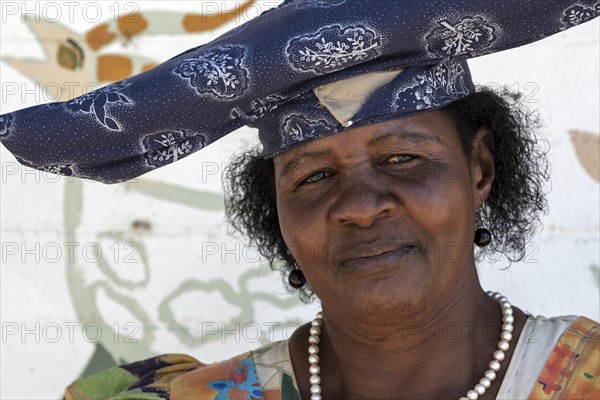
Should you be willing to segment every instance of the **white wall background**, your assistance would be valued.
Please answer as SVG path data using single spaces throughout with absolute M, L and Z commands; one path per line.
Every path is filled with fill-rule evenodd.
M 221 210 L 212 206 L 221 192 L 220 173 L 233 148 L 257 142 L 256 133 L 244 128 L 202 151 L 201 157 L 191 157 L 141 177 L 141 184 L 108 186 L 43 174 L 20 166 L 9 152 L 0 147 L 1 172 L 0 205 L 2 256 L 0 272 L 0 318 L 2 323 L 0 399 L 47 399 L 60 397 L 63 388 L 81 374 L 100 343 L 113 359 L 129 360 L 165 352 L 186 352 L 206 362 L 223 359 L 257 346 L 255 326 L 261 327 L 260 341 L 269 340 L 269 322 L 278 323 L 273 339 L 287 335 L 282 322 L 294 324 L 310 320 L 319 305 L 303 306 L 283 292 L 279 276 L 269 271 L 243 243 L 227 236 Z M 537 43 L 470 62 L 475 81 L 510 86 L 531 94 L 532 107 L 538 108 L 547 121 L 545 132 L 552 147 L 552 191 L 549 196 L 550 214 L 544 218 L 544 230 L 537 235 L 525 262 L 504 269 L 505 264 L 480 266 L 483 287 L 503 292 L 515 304 L 531 313 L 548 315 L 582 314 L 599 321 L 600 186 L 581 165 L 568 132 L 575 129 L 598 135 L 600 131 L 599 112 L 599 24 L 597 20 Z M 81 34 L 94 26 L 76 11 L 71 23 L 66 5 L 59 2 L 15 2 L 20 13 L 8 13 L 2 0 L 0 57 L 44 59 L 40 43 L 21 19 L 21 13 L 51 3 L 58 4 L 63 14 L 60 23 Z M 234 22 L 209 33 L 174 36 L 143 36 L 123 45 L 122 41 L 110 46 L 111 52 L 133 53 L 161 61 L 230 29 Z M 0 65 L 1 114 L 49 100 L 29 77 L 2 61 Z M 163 2 L 135 2 L 141 11 L 159 10 L 215 12 L 201 2 L 183 1 Z M 139 243 L 134 263 L 125 263 L 127 242 Z M 7 82 L 29 90 L 29 94 L 5 95 Z M 99 3 L 106 19 L 112 18 L 115 2 Z M 93 321 L 102 322 L 122 335 L 106 329 L 98 339 Z M 206 334 L 224 322 L 228 334 Z M 68 241 L 79 242 L 70 264 Z M 103 250 L 104 267 L 94 260 L 97 247 Z M 134 227 L 135 220 L 150 223 L 151 231 Z M 75 215 L 80 215 L 81 221 L 68 228 Z M 81 252 L 87 244 L 91 254 Z M 277 4 L 263 1 L 261 7 Z

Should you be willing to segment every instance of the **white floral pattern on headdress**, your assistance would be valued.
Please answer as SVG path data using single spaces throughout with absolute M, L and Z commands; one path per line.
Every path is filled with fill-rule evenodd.
M 325 8 L 337 6 L 342 4 L 347 0 L 299 0 L 294 3 L 297 8 Z
M 318 75 L 342 69 L 378 55 L 382 40 L 375 32 L 361 25 L 342 28 L 338 25 L 323 27 L 313 35 L 296 37 L 289 41 L 286 52 L 293 67 L 303 71 L 315 71 Z
M 416 110 L 422 110 L 441 106 L 464 97 L 469 94 L 465 81 L 465 69 L 458 63 L 449 61 L 441 64 L 420 74 L 417 74 L 412 85 L 402 88 L 396 92 L 396 98 L 397 106 L 401 105 L 399 99 L 407 96 L 407 92 L 412 91 L 416 102 Z
M 4 138 L 9 136 L 11 131 L 11 127 L 13 118 L 12 114 L 8 114 L 0 116 L 0 137 Z
M 293 114 L 285 118 L 282 129 L 283 137 L 285 145 L 288 146 L 302 142 L 308 139 L 316 138 L 323 134 L 334 130 L 334 127 L 324 120 L 313 121 L 306 118 L 304 115 Z
M 248 88 L 248 71 L 243 65 L 243 61 L 246 55 L 245 49 L 238 45 L 232 45 L 213 49 L 207 52 L 203 52 L 194 57 L 185 60 L 172 72 L 176 75 L 187 80 L 192 87 L 196 90 L 198 94 L 208 93 L 213 94 L 221 98 L 231 99 L 240 95 Z
M 41 166 L 37 166 L 26 160 L 20 157 L 15 156 L 18 162 L 25 166 L 36 169 L 41 171 L 64 176 L 75 176 L 74 172 L 75 164 L 66 163 L 62 164 L 54 164 Z
M 183 131 L 171 131 L 167 132 L 160 132 L 147 135 L 141 142 L 144 148 L 146 161 L 149 166 L 160 167 L 175 162 L 200 149 L 205 145 L 207 139 L 202 135 L 191 135 Z
M 498 28 L 495 24 L 488 22 L 483 16 L 468 16 L 455 23 L 453 23 L 447 19 L 436 22 L 439 26 L 434 29 L 425 38 L 428 44 L 428 51 L 439 56 L 445 56 L 472 55 L 483 52 L 485 49 L 489 48 L 496 39 L 496 34 Z
M 127 88 L 129 84 L 127 80 L 110 84 L 63 103 L 65 109 L 73 113 L 83 113 L 93 115 L 97 121 L 107 129 L 115 131 L 121 131 L 121 127 L 117 121 L 108 115 L 108 110 L 109 104 L 120 104 L 133 105 L 132 100 L 123 93 L 123 89 Z M 61 105 L 61 103 L 51 103 L 46 106 L 53 108 Z
M 586 6 L 578 4 L 572 6 L 566 9 L 563 13 L 562 22 L 564 26 L 563 29 L 566 29 L 583 23 L 591 20 L 596 17 L 600 15 L 600 2 L 598 2 L 593 6 Z

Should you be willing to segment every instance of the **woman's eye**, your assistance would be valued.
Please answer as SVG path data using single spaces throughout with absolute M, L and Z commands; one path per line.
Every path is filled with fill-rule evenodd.
M 329 177 L 331 173 L 327 171 L 319 171 L 315 173 L 300 181 L 298 185 L 299 186 L 307 184 L 314 184 L 319 182 Z M 410 155 L 403 154 L 399 154 L 386 158 L 383 164 L 400 164 L 409 162 L 413 160 L 418 157 Z
M 409 155 L 403 154 L 399 154 L 390 157 L 386 159 L 386 163 L 397 164 L 407 162 L 412 160 L 416 157 Z
M 327 173 L 324 171 L 319 171 L 315 173 L 307 177 L 307 178 L 300 182 L 300 185 L 309 184 L 318 182 L 326 177 L 327 177 Z

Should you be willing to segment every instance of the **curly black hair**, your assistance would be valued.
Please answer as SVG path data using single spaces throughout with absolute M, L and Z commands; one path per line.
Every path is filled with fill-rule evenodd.
M 494 261 L 503 255 L 511 262 L 522 260 L 526 254 L 526 249 L 540 222 L 540 218 L 547 211 L 546 184 L 549 179 L 549 167 L 546 156 L 549 148 L 548 142 L 539 135 L 542 125 L 538 112 L 529 110 L 522 94 L 505 89 L 496 90 L 488 87 L 480 87 L 475 93 L 439 109 L 454 119 L 465 155 L 471 156 L 474 133 L 481 127 L 487 127 L 494 133 L 491 148 L 495 162 L 496 175 L 481 217 L 494 236 L 491 245 L 477 249 L 476 259 L 481 260 L 485 258 Z M 272 269 L 281 271 L 284 284 L 290 291 L 286 276 L 298 265 L 284 241 L 279 225 L 276 201 L 275 176 L 273 159 L 262 159 L 262 146 L 258 146 L 233 157 L 223 175 L 226 220 L 233 229 L 246 237 L 269 263 Z M 315 295 L 307 284 L 299 290 L 300 299 L 307 302 Z

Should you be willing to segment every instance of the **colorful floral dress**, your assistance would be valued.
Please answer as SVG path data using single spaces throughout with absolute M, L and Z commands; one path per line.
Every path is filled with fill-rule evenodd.
M 291 362 L 287 341 L 279 341 L 216 364 L 204 364 L 187 355 L 173 354 L 164 355 L 110 369 L 72 384 L 66 389 L 66 400 L 108 399 L 123 400 L 189 399 L 240 400 L 301 400 Z M 518 341 L 497 399 L 600 399 L 600 324 L 584 317 L 569 316 L 552 318 L 530 317 L 525 328 Z

